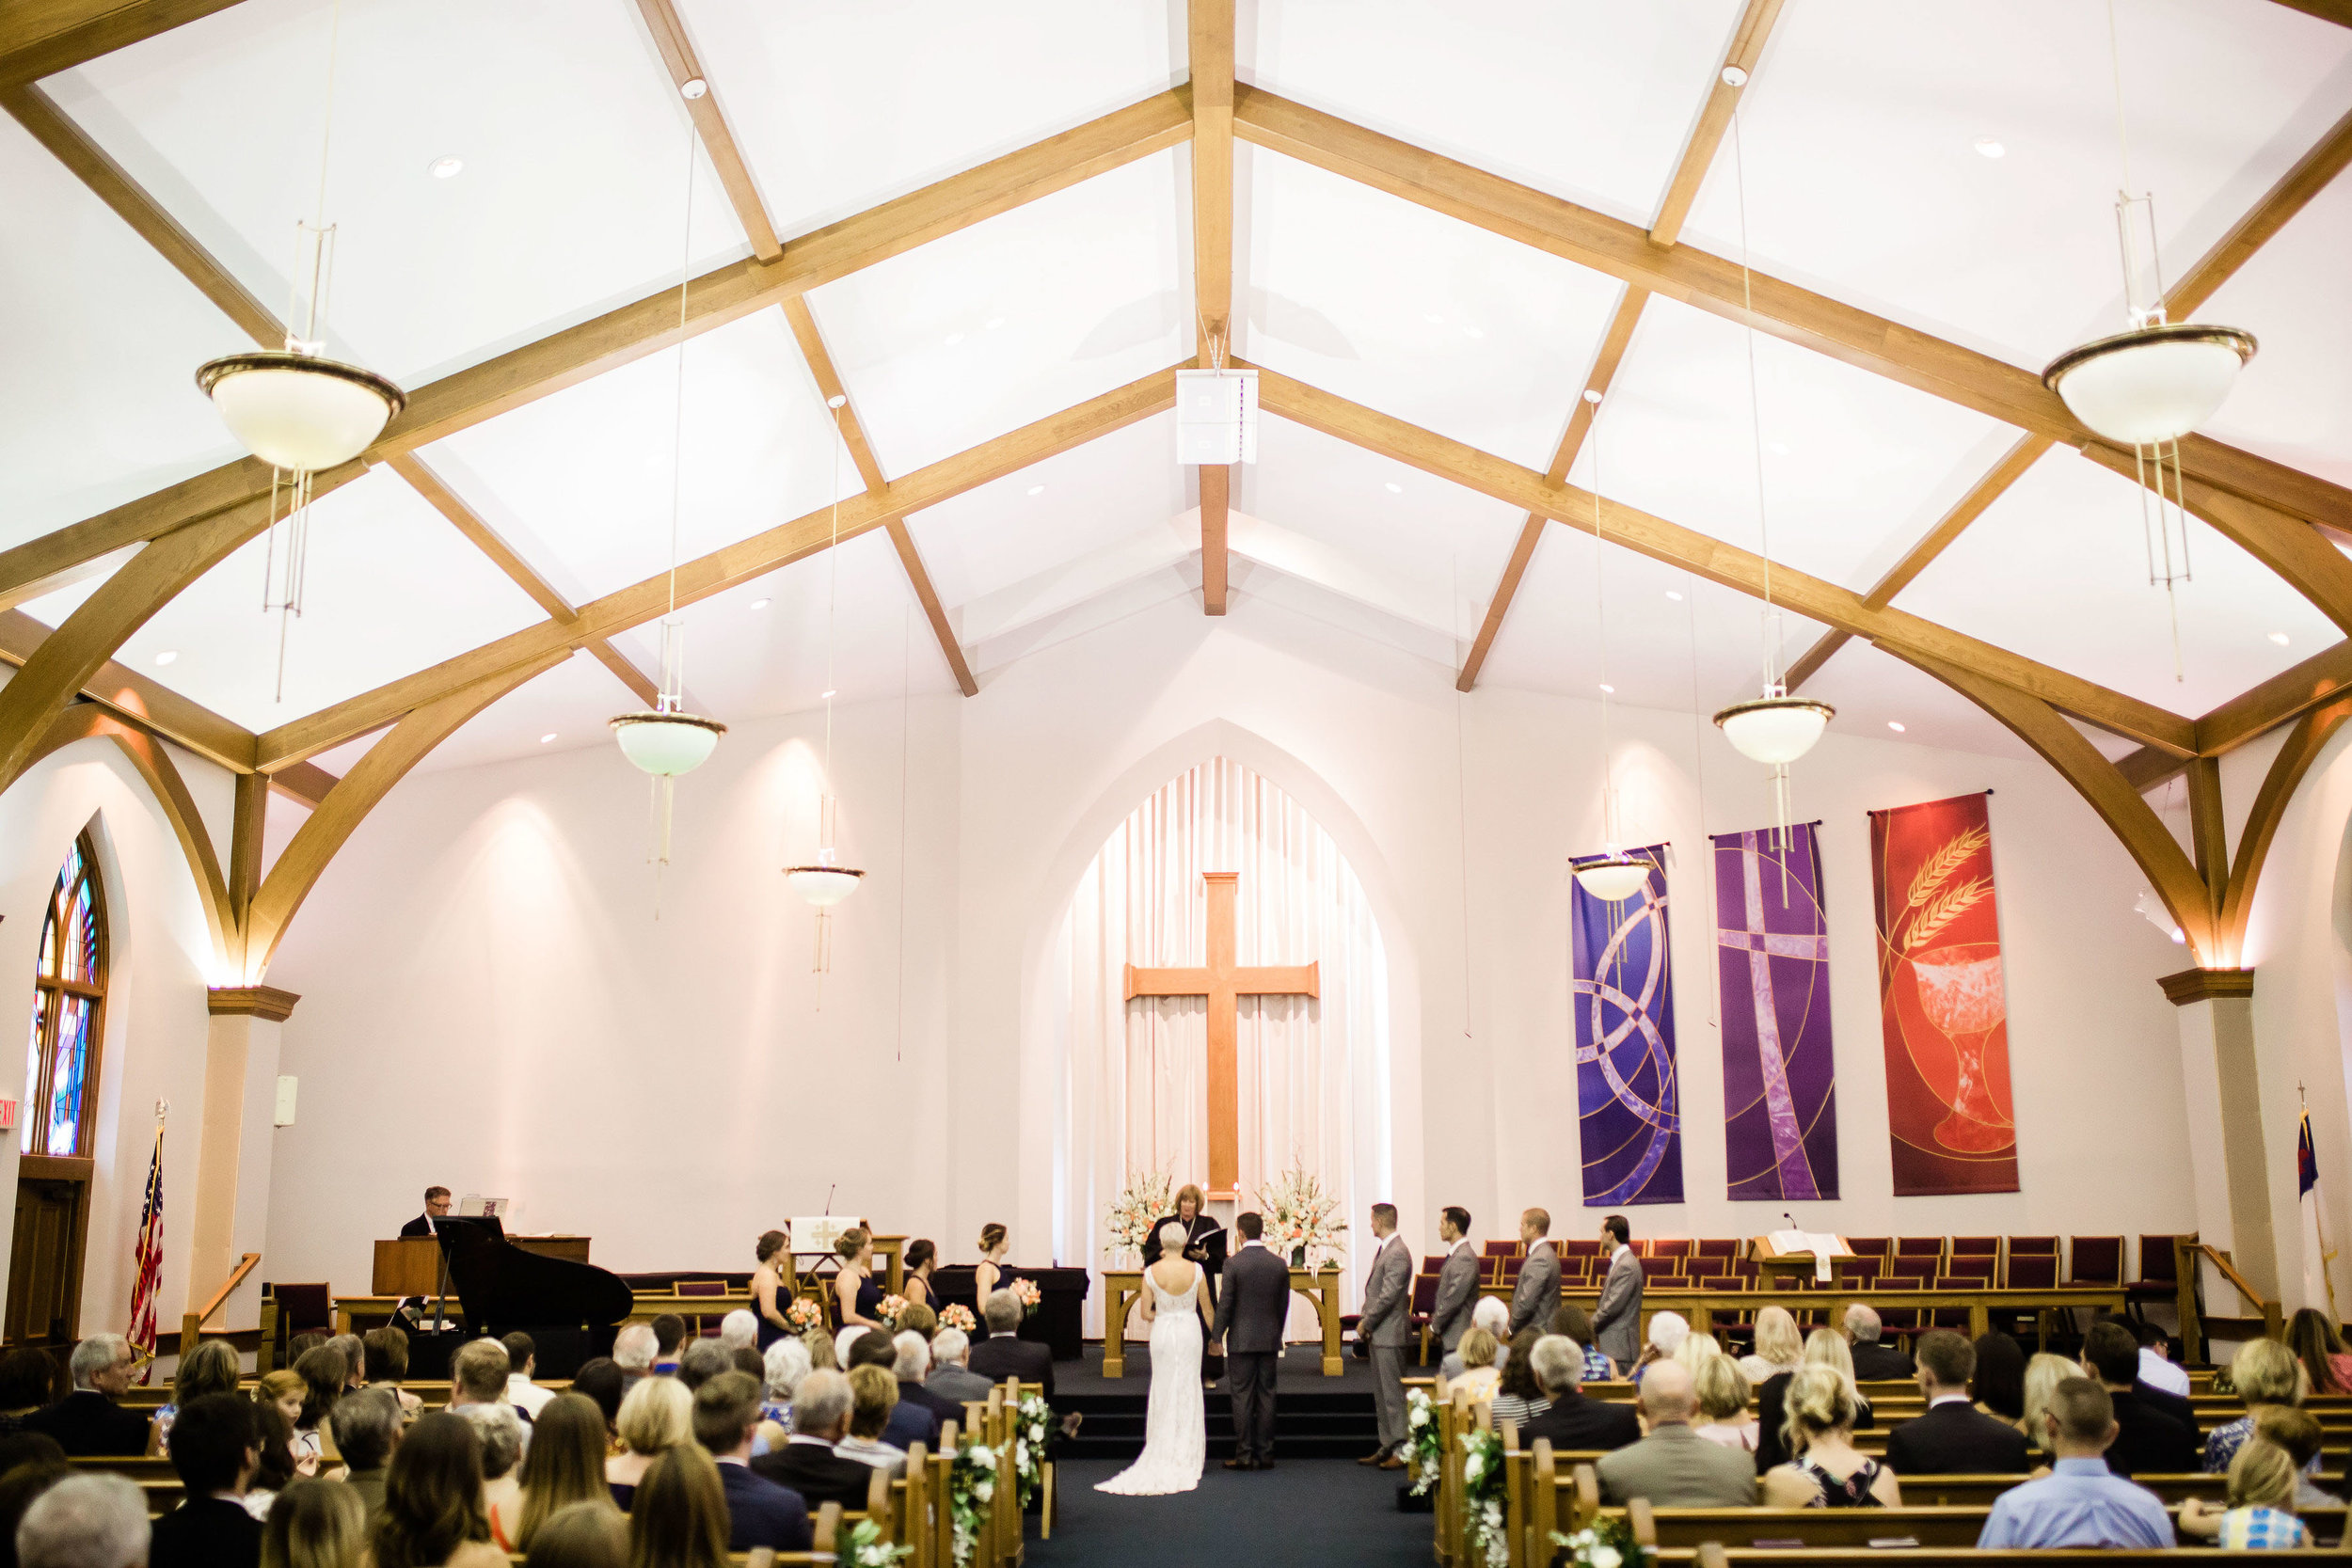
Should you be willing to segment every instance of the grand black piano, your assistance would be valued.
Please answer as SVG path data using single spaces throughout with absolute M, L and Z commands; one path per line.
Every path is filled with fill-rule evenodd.
M 632 1289 L 619 1275 L 593 1264 L 530 1252 L 507 1241 L 496 1216 L 446 1217 L 437 1222 L 437 1235 L 468 1338 L 524 1331 L 532 1337 L 540 1376 L 567 1379 L 585 1360 L 609 1354 L 617 1328 L 633 1311 Z M 412 1347 L 412 1373 L 418 1359 L 438 1359 L 439 1344 L 428 1352 L 421 1341 Z M 415 1339 L 443 1339 L 447 1336 L 415 1336 Z

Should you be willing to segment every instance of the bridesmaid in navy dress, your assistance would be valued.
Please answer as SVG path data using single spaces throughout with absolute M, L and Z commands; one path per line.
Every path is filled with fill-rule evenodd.
M 795 1335 L 786 1314 L 797 1290 L 787 1232 L 771 1229 L 760 1235 L 755 1244 L 755 1268 L 750 1282 L 758 1326 L 757 1347 L 763 1354 L 776 1340 Z
M 842 1259 L 834 1283 L 837 1309 L 842 1328 L 854 1326 L 887 1332 L 878 1314 L 884 1291 L 872 1278 L 872 1238 L 863 1227 L 853 1227 L 842 1232 L 835 1242 L 835 1250 Z
M 969 1338 L 976 1343 L 991 1336 L 984 1310 L 988 1296 L 997 1290 L 1009 1287 L 1017 1275 L 1005 1260 L 1009 1248 L 1009 1231 L 1003 1224 L 993 1222 L 984 1225 L 977 1240 L 982 1259 L 974 1270 L 975 1295 L 974 1302 L 976 1325 Z

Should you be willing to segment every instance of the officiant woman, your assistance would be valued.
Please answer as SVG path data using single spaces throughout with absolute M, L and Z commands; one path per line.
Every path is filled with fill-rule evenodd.
M 1175 1213 L 1155 1222 L 1142 1247 L 1143 1266 L 1148 1269 L 1159 1259 L 1162 1252 L 1159 1238 L 1163 1225 L 1173 1223 L 1183 1227 L 1185 1235 L 1184 1256 L 1201 1266 L 1210 1282 L 1212 1300 L 1227 1257 L 1226 1230 L 1204 1212 L 1205 1197 L 1199 1186 L 1188 1183 L 1178 1189 Z

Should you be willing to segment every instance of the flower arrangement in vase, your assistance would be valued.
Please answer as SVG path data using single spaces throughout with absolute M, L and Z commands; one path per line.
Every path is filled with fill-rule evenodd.
M 1109 1241 L 1104 1253 L 1115 1261 L 1131 1258 L 1139 1267 L 1143 1247 L 1155 1223 L 1174 1212 L 1173 1179 L 1168 1172 L 1130 1172 L 1123 1189 L 1109 1204 L 1104 1224 Z
M 1317 1178 L 1295 1165 L 1280 1173 L 1256 1193 L 1256 1203 L 1264 1224 L 1263 1243 L 1279 1254 L 1287 1254 L 1294 1267 L 1312 1267 L 1319 1253 L 1337 1252 L 1348 1225 L 1339 1217 L 1339 1199 L 1325 1191 Z

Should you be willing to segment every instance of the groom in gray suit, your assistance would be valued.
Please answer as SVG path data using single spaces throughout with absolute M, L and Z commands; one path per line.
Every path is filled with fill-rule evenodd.
M 1397 1232 L 1397 1210 L 1390 1203 L 1375 1203 L 1370 1210 L 1372 1230 L 1378 1243 L 1367 1285 L 1358 1328 L 1359 1339 L 1370 1347 L 1378 1433 L 1379 1449 L 1359 1463 L 1390 1468 L 1403 1468 L 1402 1449 L 1406 1436 L 1406 1396 L 1403 1383 L 1413 1266 L 1411 1251 Z
M 1629 1222 L 1620 1213 L 1605 1217 L 1600 1233 L 1601 1246 L 1609 1252 L 1607 1273 L 1591 1320 L 1597 1349 L 1619 1366 L 1621 1375 L 1629 1375 L 1640 1353 L 1641 1306 L 1645 1277 L 1640 1259 L 1629 1248 Z
M 1237 1470 L 1272 1469 L 1276 1378 L 1291 1292 L 1290 1267 L 1263 1245 L 1263 1219 L 1257 1212 L 1241 1213 L 1233 1226 L 1243 1239 L 1241 1249 L 1226 1263 L 1213 1338 L 1225 1345 L 1228 1388 L 1236 1435 L 1236 1456 L 1224 1462 L 1224 1468 Z

